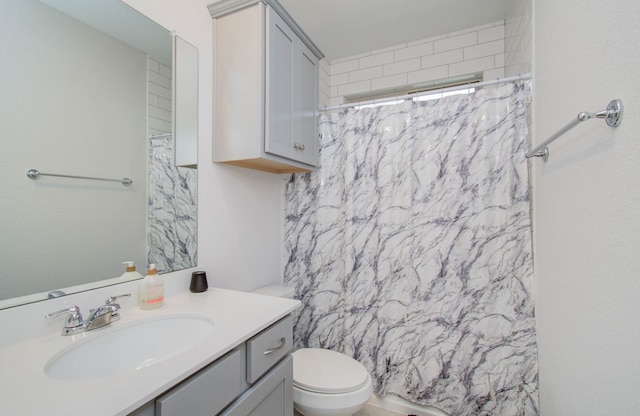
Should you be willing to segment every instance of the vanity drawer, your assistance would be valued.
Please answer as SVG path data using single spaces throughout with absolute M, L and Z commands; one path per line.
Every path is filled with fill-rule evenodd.
M 292 347 L 292 318 L 289 316 L 279 321 L 247 341 L 247 382 L 252 384 L 291 351 Z
M 246 387 L 245 382 L 242 378 L 245 357 L 244 346 L 232 351 L 195 375 L 156 400 L 156 416 L 205 416 L 209 416 L 217 414 L 243 392 Z

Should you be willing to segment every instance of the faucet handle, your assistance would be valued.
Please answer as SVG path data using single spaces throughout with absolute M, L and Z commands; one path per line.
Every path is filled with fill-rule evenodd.
M 111 312 L 111 320 L 116 320 L 120 318 L 119 311 L 121 308 L 120 304 L 115 303 L 115 300 L 122 297 L 130 297 L 132 293 L 122 294 L 123 295 L 111 296 L 105 300 L 105 304 L 101 307 L 106 309 Z
M 105 301 L 105 305 L 113 305 L 115 304 L 115 300 L 122 297 L 130 297 L 131 295 L 131 293 L 121 294 L 123 295 L 112 296 L 108 297 Z
M 74 305 L 74 306 L 54 312 L 48 314 L 43 317 L 48 318 L 54 318 L 66 314 L 65 324 L 62 330 L 62 335 L 69 335 L 80 328 L 83 328 L 83 320 L 82 315 L 78 306 Z

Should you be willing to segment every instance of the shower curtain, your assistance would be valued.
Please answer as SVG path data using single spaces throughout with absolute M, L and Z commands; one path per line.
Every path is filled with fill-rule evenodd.
M 149 263 L 154 263 L 159 273 L 164 273 L 197 266 L 197 169 L 179 167 L 175 166 L 174 140 L 172 135 L 165 134 L 158 137 L 151 136 L 149 150 L 149 167 L 147 229 L 147 258 Z
M 363 363 L 373 377 L 376 395 L 394 394 L 417 404 L 434 406 L 454 415 L 537 415 L 537 369 L 527 165 L 524 156 L 527 148 L 526 105 L 529 94 L 528 83 L 521 82 L 431 101 L 413 102 L 325 113 L 321 118 L 320 166 L 317 172 L 292 175 L 287 184 L 285 214 L 285 284 L 294 287 L 303 305 L 295 316 L 295 347 L 324 347 L 344 353 Z

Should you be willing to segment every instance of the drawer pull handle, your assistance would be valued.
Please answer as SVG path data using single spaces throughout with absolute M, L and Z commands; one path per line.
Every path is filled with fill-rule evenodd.
M 269 349 L 263 352 L 264 356 L 269 355 L 279 350 L 284 347 L 286 343 L 286 340 L 283 336 L 280 340 L 280 345 L 274 348 Z

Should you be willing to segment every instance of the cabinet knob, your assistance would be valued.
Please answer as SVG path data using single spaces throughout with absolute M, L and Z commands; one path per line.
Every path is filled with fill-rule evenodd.
M 293 147 L 298 150 L 304 150 L 305 148 L 306 147 L 302 144 L 298 143 L 294 143 Z

